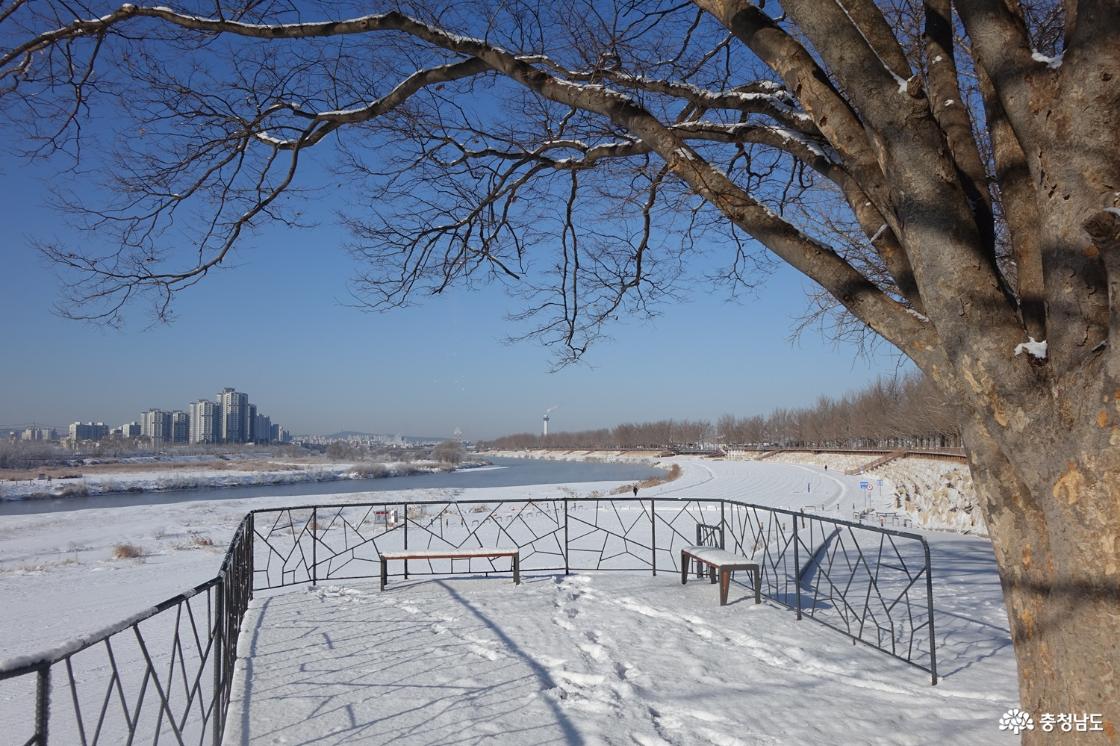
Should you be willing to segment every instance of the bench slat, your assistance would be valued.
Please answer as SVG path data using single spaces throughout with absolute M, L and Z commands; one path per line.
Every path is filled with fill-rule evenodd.
M 683 552 L 700 561 L 717 567 L 731 567 L 744 568 L 757 566 L 757 563 L 742 555 L 717 548 L 705 546 L 688 546 L 681 548 Z
M 380 557 L 391 560 L 420 559 L 486 558 L 491 557 L 514 556 L 519 554 L 519 549 L 495 548 L 470 548 L 468 549 L 442 549 L 391 551 L 381 553 Z

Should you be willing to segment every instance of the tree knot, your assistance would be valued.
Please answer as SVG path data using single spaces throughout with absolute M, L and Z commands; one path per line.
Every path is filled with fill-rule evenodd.
M 1094 213 L 1082 223 L 1082 228 L 1094 243 L 1101 249 L 1115 249 L 1120 246 L 1120 209 L 1114 208 L 1108 208 Z

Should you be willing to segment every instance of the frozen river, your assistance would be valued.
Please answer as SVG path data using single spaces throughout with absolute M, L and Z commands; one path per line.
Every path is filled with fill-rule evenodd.
M 664 471 L 645 464 L 490 458 L 492 467 L 394 477 L 231 487 L 199 488 L 150 492 L 127 492 L 77 497 L 0 501 L 0 516 L 29 515 L 95 508 L 107 508 L 170 504 L 192 501 L 233 500 L 260 497 L 286 497 L 331 495 L 423 489 L 442 489 L 497 488 L 551 484 L 579 484 L 591 482 L 636 481 L 663 475 Z

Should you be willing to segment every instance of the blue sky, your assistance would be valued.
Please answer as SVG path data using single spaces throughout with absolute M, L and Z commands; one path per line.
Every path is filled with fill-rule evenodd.
M 36 421 L 60 426 L 76 419 L 128 422 L 146 407 L 178 408 L 229 385 L 248 392 L 261 409 L 296 432 L 328 432 L 343 429 L 442 435 L 458 427 L 472 439 L 538 428 L 543 411 L 554 404 L 553 429 L 580 429 L 662 417 L 714 418 L 727 412 L 743 415 L 811 402 L 819 393 L 839 394 L 894 369 L 896 359 L 885 350 L 869 361 L 810 332 L 795 346 L 787 339 L 792 320 L 804 309 L 806 281 L 791 270 L 780 269 L 752 296 L 730 304 L 724 293 L 698 288 L 689 301 L 669 307 L 656 320 L 620 322 L 588 355 L 586 364 L 550 373 L 550 353 L 535 343 L 503 344 L 511 329 L 504 316 L 514 306 L 500 289 L 455 292 L 400 311 L 371 315 L 347 306 L 347 282 L 355 266 L 342 248 L 345 233 L 331 225 L 294 232 L 271 231 L 244 244 L 235 268 L 223 271 L 181 296 L 174 323 L 153 326 L 139 308 L 121 331 L 63 319 L 51 310 L 59 289 L 52 269 L 31 249 L 28 238 L 49 236 L 57 218 L 44 206 L 43 174 L 23 167 L 20 186 L 0 204 L 0 222 L 5 225 L 0 293 L 4 346 L 3 384 L 0 388 L 0 425 Z M 10 160 L 2 171 L 9 184 L 15 167 Z
M 297 433 L 357 430 L 445 436 L 459 427 L 469 439 L 539 429 L 542 412 L 554 405 L 552 429 L 582 429 L 657 418 L 715 418 L 725 413 L 745 415 L 810 403 L 820 394 L 839 394 L 895 370 L 897 359 L 886 347 L 870 359 L 860 358 L 852 347 L 827 341 L 811 331 L 796 346 L 787 339 L 794 319 L 805 309 L 808 279 L 781 267 L 755 292 L 729 303 L 725 292 L 699 284 L 687 301 L 666 307 L 655 321 L 625 320 L 608 329 L 612 337 L 593 348 L 583 364 L 552 373 L 550 352 L 534 342 L 507 345 L 501 340 L 515 330 L 504 317 L 517 306 L 498 288 L 452 292 L 407 309 L 381 314 L 364 313 L 348 306 L 347 284 L 355 268 L 343 245 L 347 236 L 324 209 L 316 216 L 321 227 L 296 231 L 269 229 L 241 243 L 234 267 L 217 273 L 179 297 L 174 323 L 152 326 L 143 308 L 135 308 L 120 331 L 63 319 L 52 311 L 60 291 L 54 272 L 31 248 L 30 239 L 67 236 L 57 215 L 44 205 L 54 168 L 1 156 L 0 176 L 9 187 L 0 206 L 0 224 L 4 225 L 0 287 L 0 328 L 3 338 L 0 426 L 35 422 L 58 426 L 75 420 L 132 421 L 147 407 L 178 408 L 230 385 L 247 392 L 260 409 Z

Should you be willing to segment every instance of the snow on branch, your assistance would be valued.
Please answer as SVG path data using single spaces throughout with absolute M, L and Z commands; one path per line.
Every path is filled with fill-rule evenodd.
M 1047 341 L 1037 341 L 1032 337 L 1030 337 L 1028 342 L 1018 344 L 1014 349 L 1014 355 L 1017 356 L 1025 352 L 1030 356 L 1038 360 L 1046 360 L 1047 356 Z

